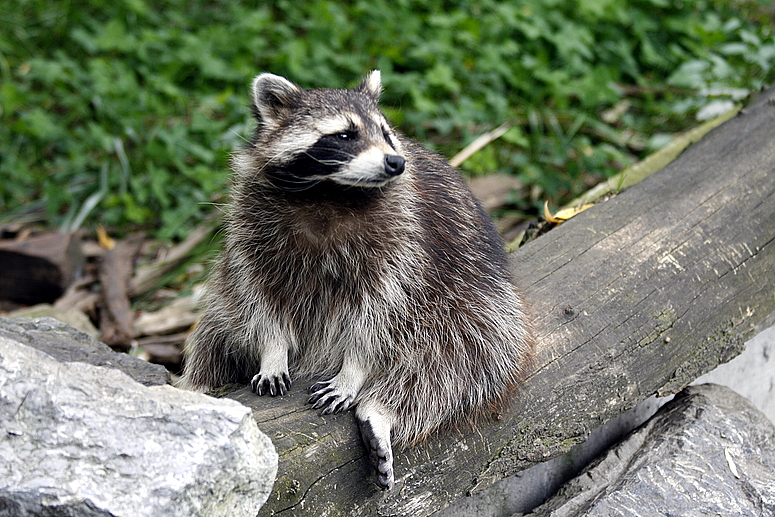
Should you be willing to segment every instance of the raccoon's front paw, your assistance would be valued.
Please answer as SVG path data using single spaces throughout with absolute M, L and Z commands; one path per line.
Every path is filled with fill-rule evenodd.
M 342 412 L 347 410 L 353 405 L 358 391 L 350 387 L 337 381 L 336 377 L 328 381 L 319 382 L 310 387 L 309 390 L 312 394 L 307 403 L 313 404 L 313 409 L 317 409 L 324 408 L 321 414 L 330 414 Z
M 292 385 L 288 372 L 283 372 L 280 374 L 269 375 L 261 373 L 254 376 L 251 381 L 251 388 L 254 393 L 260 396 L 262 396 L 267 393 L 272 396 L 285 395 Z

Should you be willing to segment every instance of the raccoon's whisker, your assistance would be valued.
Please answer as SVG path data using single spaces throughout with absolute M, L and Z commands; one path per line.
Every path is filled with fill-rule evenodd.
M 346 158 L 351 159 L 356 157 L 356 154 L 350 152 L 344 149 L 339 148 L 335 147 L 324 146 L 320 148 L 318 148 L 326 151 L 331 153 L 335 153 L 343 156 Z
M 302 154 L 321 164 L 334 166 L 338 165 L 342 165 L 346 164 L 348 160 L 344 159 L 343 160 L 329 159 L 325 159 L 319 158 L 310 153 L 306 151 L 302 153 Z M 350 153 L 339 153 L 345 155 L 345 158 L 351 158 L 355 156 Z
M 353 153 L 344 150 L 338 149 L 332 149 L 330 150 L 342 156 L 346 159 L 349 160 L 355 158 L 356 158 L 357 155 Z
M 238 138 L 246 143 L 250 144 L 251 142 L 250 140 L 246 138 L 242 135 L 236 131 L 232 128 L 231 129 L 230 127 L 229 132 L 238 137 Z
M 277 152 L 266 160 L 257 170 L 258 173 L 262 173 L 267 177 L 273 179 L 276 183 L 281 185 L 286 190 L 290 192 L 301 192 L 310 189 L 316 185 L 321 181 L 288 175 L 279 175 L 271 173 L 267 170 L 270 166 L 274 166 L 273 161 L 285 155 L 281 152 Z
M 279 151 L 274 154 L 268 157 L 264 163 L 259 169 L 260 173 L 267 167 L 271 165 L 279 165 L 283 162 L 277 159 L 286 156 L 286 153 L 282 152 L 283 151 Z
M 346 161 L 332 160 L 321 159 L 310 156 L 313 160 L 320 164 L 325 165 L 332 166 L 343 165 L 347 163 Z
M 320 183 L 320 180 L 315 179 L 301 178 L 289 175 L 278 175 L 270 173 L 266 173 L 266 176 L 273 180 L 276 185 L 280 186 L 285 190 L 291 192 L 302 192 L 311 188 Z

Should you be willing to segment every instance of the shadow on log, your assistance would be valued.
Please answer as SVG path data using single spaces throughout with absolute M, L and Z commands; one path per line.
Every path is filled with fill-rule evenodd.
M 396 488 L 384 493 L 375 487 L 352 412 L 325 417 L 307 408 L 304 382 L 297 382 L 290 394 L 282 399 L 258 398 L 244 387 L 228 395 L 253 408 L 260 427 L 273 440 L 281 459 L 273 493 L 259 515 L 401 515 L 426 516 L 511 474 L 567 451 L 605 421 L 653 394 L 674 394 L 697 377 L 740 353 L 747 339 L 775 322 L 775 91 L 771 89 L 737 117 L 719 127 L 666 168 L 628 190 L 582 213 L 512 254 L 514 274 L 532 306 L 541 352 L 538 368 L 509 413 L 470 432 L 434 438 L 421 447 L 396 452 Z

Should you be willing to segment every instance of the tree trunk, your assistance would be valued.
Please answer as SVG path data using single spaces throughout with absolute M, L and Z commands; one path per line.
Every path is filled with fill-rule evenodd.
M 290 394 L 282 398 L 257 397 L 244 387 L 228 395 L 252 407 L 260 427 L 273 441 L 280 455 L 279 475 L 262 515 L 428 515 L 515 472 L 568 451 L 606 420 L 654 394 L 674 394 L 696 378 L 740 353 L 746 340 L 775 322 L 775 89 L 771 89 L 738 116 L 718 128 L 668 166 L 632 188 L 584 212 L 512 254 L 514 274 L 531 307 L 541 348 L 538 366 L 509 413 L 468 432 L 433 438 L 420 447 L 396 452 L 396 488 L 385 493 L 376 488 L 352 413 L 324 417 L 305 406 L 305 387 L 298 382 Z

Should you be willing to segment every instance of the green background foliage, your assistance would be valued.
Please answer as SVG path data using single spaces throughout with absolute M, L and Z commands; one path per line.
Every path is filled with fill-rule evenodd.
M 100 223 L 119 231 L 140 226 L 152 229 L 159 238 L 181 238 L 223 198 L 228 185 L 228 154 L 250 136 L 248 89 L 251 78 L 263 70 L 283 75 L 304 87 L 350 87 L 372 68 L 382 69 L 385 88 L 383 105 L 390 119 L 405 132 L 449 157 L 478 135 L 510 120 L 515 124 L 503 137 L 472 157 L 462 168 L 472 175 L 501 172 L 517 175 L 530 189 L 529 199 L 515 200 L 512 208 L 530 212 L 548 198 L 559 204 L 667 142 L 670 135 L 716 113 L 773 80 L 775 14 L 769 0 L 511 0 L 393 0 L 236 2 L 221 0 L 148 0 L 84 1 L 6 0 L 0 20 L 0 212 L 9 217 L 40 209 L 50 223 L 69 228 Z

